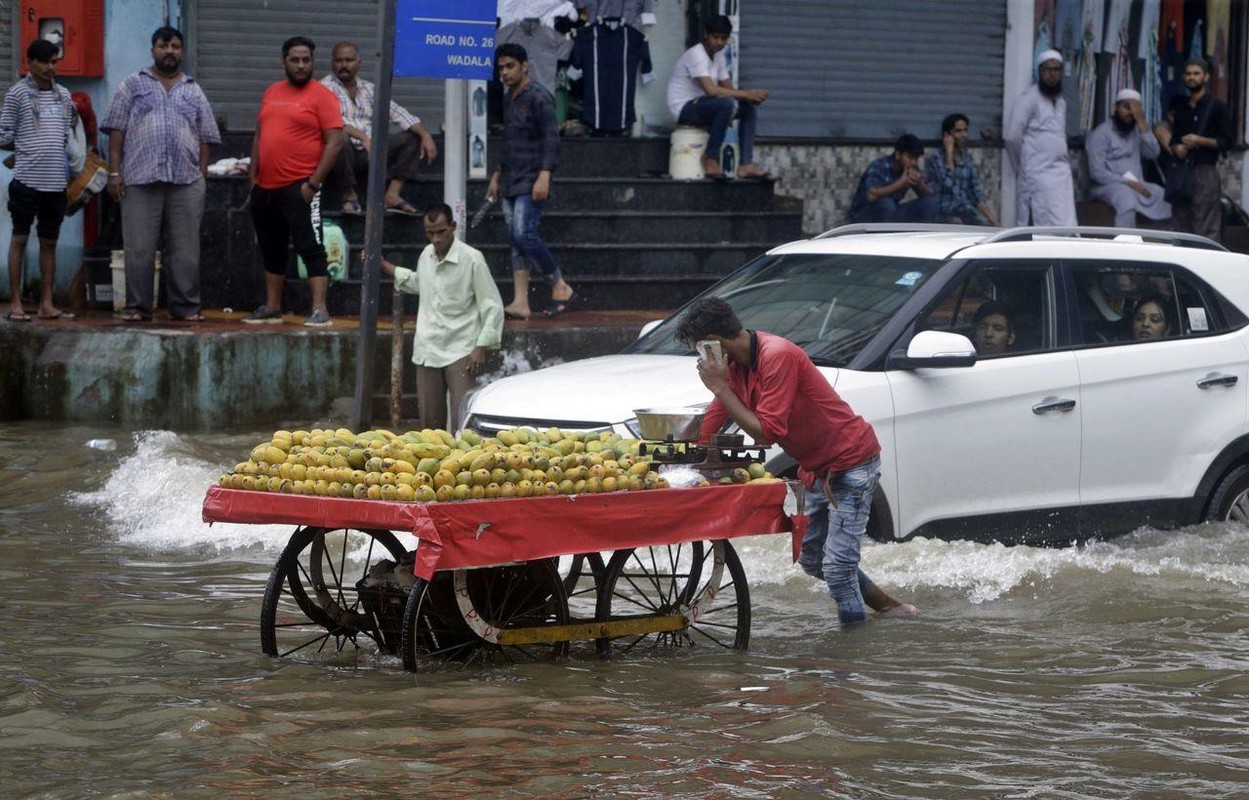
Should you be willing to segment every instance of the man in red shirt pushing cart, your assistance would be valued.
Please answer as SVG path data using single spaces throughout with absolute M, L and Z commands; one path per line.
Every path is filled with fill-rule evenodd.
M 681 319 L 676 336 L 689 345 L 704 342 L 718 343 L 723 358 L 699 358 L 699 377 L 715 397 L 703 421 L 699 438 L 704 444 L 730 417 L 757 445 L 778 444 L 799 462 L 799 477 L 807 488 L 808 526 L 798 563 L 808 575 L 826 580 L 843 627 L 866 621 L 865 604 L 878 612 L 915 614 L 915 607 L 894 599 L 870 580 L 859 567 L 860 549 L 880 471 L 880 446 L 872 427 L 843 401 L 801 348 L 780 336 L 745 329 L 730 304 L 714 296 L 696 301 Z

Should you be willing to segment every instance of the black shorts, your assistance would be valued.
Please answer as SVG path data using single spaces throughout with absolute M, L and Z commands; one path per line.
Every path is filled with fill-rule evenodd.
M 40 239 L 56 241 L 59 236 L 59 231 L 65 216 L 66 206 L 66 195 L 64 191 L 42 191 L 30 188 L 14 178 L 9 185 L 8 209 L 12 217 L 12 235 L 22 237 L 28 236 L 33 222 L 38 216 L 37 235 Z
M 309 278 L 328 276 L 327 257 L 322 234 L 320 206 L 321 192 L 316 193 L 311 202 L 304 201 L 301 193 L 302 181 L 282 187 L 268 190 L 258 185 L 253 187 L 250 199 L 250 210 L 265 271 L 277 275 L 286 275 L 288 259 L 288 244 L 293 245 L 295 252 L 304 260 Z

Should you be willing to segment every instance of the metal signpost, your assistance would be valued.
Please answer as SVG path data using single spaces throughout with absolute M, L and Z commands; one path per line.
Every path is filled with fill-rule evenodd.
M 392 76 L 449 79 L 460 88 L 455 92 L 448 86 L 446 138 L 446 197 L 460 217 L 463 213 L 466 176 L 464 80 L 492 78 L 497 0 L 381 0 L 378 17 L 382 34 L 372 121 L 375 137 L 388 130 Z M 375 148 L 369 165 L 360 326 L 352 426 L 358 430 L 369 427 L 372 417 L 373 367 L 378 306 L 386 159 L 385 148 Z

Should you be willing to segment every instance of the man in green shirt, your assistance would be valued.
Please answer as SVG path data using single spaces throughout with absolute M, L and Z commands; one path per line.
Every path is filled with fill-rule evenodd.
M 423 427 L 456 431 L 462 400 L 485 368 L 487 350 L 500 347 L 504 316 L 502 300 L 482 253 L 456 238 L 457 227 L 450 206 L 438 204 L 429 207 L 424 214 L 425 233 L 431 243 L 422 251 L 415 269 L 401 267 L 382 259 L 381 264 L 384 273 L 393 276 L 397 291 L 422 295 L 414 339 L 412 360 L 417 366 L 417 395 Z

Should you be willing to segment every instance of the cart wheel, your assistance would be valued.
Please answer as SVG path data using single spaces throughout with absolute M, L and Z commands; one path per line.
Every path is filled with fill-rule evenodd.
M 741 562 L 729 541 L 719 540 L 707 546 L 700 542 L 656 546 L 618 551 L 610 559 L 598 600 L 597 622 L 642 618 L 679 612 L 687 616 L 688 624 L 683 630 L 597 639 L 598 654 L 606 657 L 614 646 L 627 652 L 636 648 L 684 647 L 706 644 L 727 648 L 743 649 L 748 646 L 751 610 L 749 592 Z
M 314 527 L 297 528 L 270 575 L 263 600 L 261 616 L 262 651 L 269 656 L 286 656 L 296 652 L 336 653 L 362 647 L 361 637 L 373 640 L 381 651 L 395 653 L 404 594 L 385 581 L 394 574 L 394 566 L 405 560 L 406 551 L 391 532 L 383 530 L 330 530 Z
M 567 655 L 569 641 L 533 644 L 499 644 L 498 635 L 500 630 L 567 624 L 569 620 L 567 600 L 559 573 L 549 559 L 543 559 L 505 566 L 437 573 L 431 582 L 419 579 L 410 591 L 403 617 L 401 647 L 405 670 L 416 671 L 420 668 L 435 670 L 451 664 L 462 666 L 481 664 L 491 666 L 545 660 Z
M 593 617 L 598 588 L 605 574 L 605 565 L 601 555 L 595 552 L 550 559 L 560 574 L 569 603 L 574 617 Z M 584 613 L 579 612 L 584 606 Z

